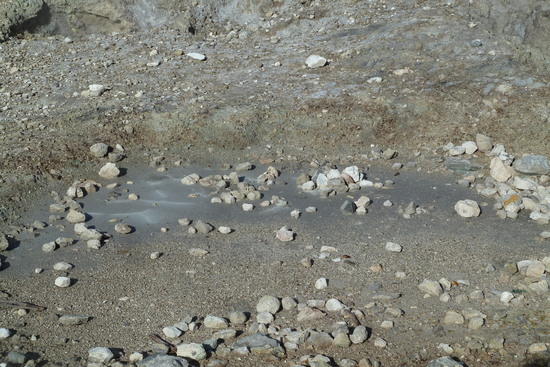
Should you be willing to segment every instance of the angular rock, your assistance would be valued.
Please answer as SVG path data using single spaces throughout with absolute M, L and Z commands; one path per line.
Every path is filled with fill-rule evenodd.
M 326 314 L 322 311 L 316 308 L 306 307 L 304 307 L 299 313 L 297 316 L 297 320 L 298 322 L 315 320 L 323 318 Z
M 205 359 L 207 356 L 206 350 L 202 344 L 194 343 L 184 343 L 177 345 L 177 353 L 176 351 L 177 356 L 188 358 L 198 361 Z
M 243 338 L 239 340 L 234 344 L 233 348 L 235 349 L 245 347 L 249 349 L 251 353 L 258 354 L 263 354 L 272 355 L 278 358 L 281 358 L 285 356 L 285 352 L 284 350 L 277 340 L 271 338 L 264 334 L 258 333 Z
M 443 324 L 448 325 L 454 325 L 463 324 L 465 320 L 463 315 L 455 311 L 449 310 L 451 311 L 447 311 L 443 319 Z
M 276 238 L 283 242 L 288 242 L 294 240 L 295 234 L 292 230 L 289 229 L 285 226 L 282 227 L 282 228 L 278 230 L 276 234 Z
M 422 292 L 430 295 L 435 297 L 439 297 L 443 292 L 443 288 L 441 286 L 439 282 L 430 280 L 424 279 L 425 280 L 418 285 L 418 289 Z
M 476 201 L 468 199 L 464 200 L 460 200 L 456 203 L 454 208 L 458 215 L 464 218 L 478 217 L 481 213 L 481 209 Z
M 320 290 L 324 289 L 328 287 L 328 280 L 325 278 L 318 278 L 315 283 L 315 288 L 319 290 Z
M 202 234 L 206 234 L 213 231 L 215 228 L 210 224 L 201 220 L 199 220 L 195 223 L 195 227 L 198 232 Z
M 465 363 L 455 361 L 455 360 L 450 357 L 446 356 L 447 357 L 442 357 L 429 361 L 427 367 L 463 367 Z
M 3 251 L 7 250 L 9 246 L 9 242 L 7 237 L 4 233 L 0 232 L 0 252 Z
M 511 167 L 505 165 L 503 161 L 499 157 L 495 157 L 491 160 L 490 167 L 490 176 L 499 182 L 506 182 L 513 175 Z
M 179 337 L 182 333 L 182 330 L 174 326 L 163 327 L 163 334 L 168 338 L 175 338 Z
M 82 223 L 86 221 L 86 215 L 83 213 L 73 209 L 71 209 L 67 215 L 66 218 L 67 221 L 72 224 Z
M 333 344 L 333 338 L 328 333 L 322 332 L 315 332 L 314 330 L 306 340 L 306 347 L 311 347 L 317 350 L 321 350 L 330 348 Z
M 90 152 L 94 157 L 99 158 L 105 157 L 108 153 L 108 149 L 109 149 L 108 145 L 107 145 L 103 143 L 97 143 L 90 146 Z
M 67 271 L 73 268 L 73 265 L 63 261 L 55 264 L 54 263 L 53 269 L 57 271 Z
M 205 317 L 204 322 L 204 326 L 208 328 L 217 329 L 223 329 L 228 327 L 229 326 L 227 320 L 221 317 L 213 316 L 214 315 L 209 315 Z
M 268 312 L 261 312 L 257 314 L 256 319 L 258 323 L 263 324 L 271 324 L 274 320 L 274 315 Z
M 115 231 L 120 234 L 128 234 L 132 232 L 133 230 L 133 228 L 129 225 L 125 223 L 117 223 L 114 227 Z
M 55 280 L 55 285 L 61 288 L 65 288 L 70 286 L 71 284 L 71 279 L 67 277 L 57 277 Z
M 200 61 L 205 61 L 207 57 L 203 54 L 194 52 L 190 52 L 185 55 L 192 59 Z
M 348 213 L 350 214 L 355 212 L 357 208 L 356 204 L 352 201 L 354 200 L 347 200 L 341 205 L 340 210 L 344 213 Z
M 353 344 L 358 344 L 362 343 L 368 339 L 368 331 L 366 327 L 362 325 L 355 327 L 352 334 L 351 333 L 350 339 Z
M 537 175 L 545 175 L 550 173 L 550 164 L 548 160 L 545 156 L 537 155 L 525 155 L 520 159 L 515 161 L 513 165 L 514 169 L 519 172 L 526 174 Z
M 99 176 L 106 179 L 114 179 L 118 177 L 120 173 L 120 171 L 116 164 L 114 163 L 108 162 L 110 163 L 107 163 L 101 168 L 99 172 Z
M 477 134 L 476 135 L 476 144 L 478 149 L 482 152 L 489 152 L 492 150 L 493 146 L 493 140 L 489 137 L 483 134 L 479 133 Z
M 327 61 L 324 57 L 317 55 L 311 55 L 305 60 L 306 65 L 310 68 L 318 68 L 322 67 L 326 65 Z
M 183 358 L 175 356 L 164 354 L 160 354 L 156 353 L 136 363 L 137 367 L 189 367 L 189 362 Z
M 386 251 L 393 252 L 402 252 L 403 248 L 402 246 L 396 243 L 392 242 L 387 242 L 385 247 Z
M 475 142 L 471 141 L 467 141 L 462 144 L 462 146 L 464 149 L 466 154 L 471 155 L 475 153 L 478 149 L 477 145 Z
M 112 353 L 110 349 L 103 347 L 97 347 L 89 349 L 88 356 L 88 363 L 92 363 L 107 364 L 114 358 L 114 354 Z
M 325 307 L 327 311 L 336 312 L 334 311 L 339 311 L 347 307 L 338 300 L 333 298 L 326 301 Z

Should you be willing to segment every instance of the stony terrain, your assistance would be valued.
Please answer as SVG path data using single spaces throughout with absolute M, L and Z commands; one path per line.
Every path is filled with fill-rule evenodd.
M 550 139 L 547 64 L 545 3 L 533 1 L 521 9 L 492 2 L 381 1 L 293 2 L 200 1 L 176 5 L 168 1 L 105 2 L 0 1 L 0 32 L 6 41 L 0 44 L 0 232 L 0 365 L 258 366 L 408 366 L 495 365 L 546 366 L 550 359 L 548 302 L 550 191 Z

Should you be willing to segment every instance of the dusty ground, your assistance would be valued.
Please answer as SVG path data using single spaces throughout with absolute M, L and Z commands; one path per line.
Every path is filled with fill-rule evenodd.
M 544 296 L 527 297 L 527 305 L 507 309 L 508 316 L 474 332 L 462 325 L 437 329 L 446 309 L 469 307 L 423 298 L 415 286 L 424 279 L 470 280 L 470 287 L 453 289 L 453 297 L 480 289 L 487 293 L 521 284 L 522 278 L 499 284 L 503 263 L 548 256 L 548 245 L 535 239 L 544 228 L 521 217 L 512 223 L 494 219 L 489 199 L 481 218 L 463 221 L 452 212 L 452 204 L 462 197 L 476 198 L 475 192 L 455 186 L 459 175 L 444 171 L 440 147 L 450 141 L 458 144 L 483 132 L 515 154 L 534 153 L 550 156 L 548 76 L 523 56 L 527 51 L 487 30 L 472 17 L 474 5 L 404 2 L 346 2 L 344 7 L 307 2 L 258 23 L 258 28 L 229 25 L 194 36 L 170 27 L 105 34 L 76 33 L 48 36 L 24 33 L 0 44 L 0 183 L 2 230 L 15 234 L 19 247 L 1 254 L 10 265 L 2 270 L 0 289 L 10 293 L 10 300 L 25 301 L 49 307 L 46 311 L 19 316 L 10 309 L 1 309 L 5 325 L 23 335 L 40 335 L 35 343 L 10 339 L 1 344 L 3 355 L 18 346 L 25 352 L 35 352 L 41 364 L 74 363 L 96 345 L 122 349 L 125 355 L 150 348 L 148 335 L 191 315 L 203 317 L 210 313 L 225 317 L 233 308 L 252 312 L 258 298 L 266 293 L 300 300 L 337 298 L 367 314 L 363 323 L 389 342 L 389 347 L 380 351 L 371 343 L 342 350 L 320 351 L 336 359 L 372 357 L 387 365 L 422 365 L 442 354 L 437 345 L 444 342 L 456 348 L 452 355 L 471 365 L 529 365 L 528 344 L 548 340 L 548 318 Z M 75 179 L 95 179 L 103 161 L 89 157 L 89 145 L 100 142 L 125 146 L 127 176 L 118 179 L 123 185 L 129 177 L 144 183 L 155 170 L 147 165 L 157 156 L 164 156 L 169 175 L 183 175 L 207 166 L 224 173 L 220 165 L 269 160 L 282 171 L 288 202 L 303 209 L 309 201 L 323 210 L 294 222 L 287 211 L 247 219 L 239 209 L 213 210 L 208 202 L 195 203 L 192 213 L 167 219 L 168 234 L 159 233 L 159 222 L 148 232 L 115 239 L 95 253 L 80 245 L 47 255 L 29 249 L 48 235 L 43 233 L 36 238 L 26 230 L 34 220 L 47 220 L 50 191 L 64 192 Z M 343 197 L 321 200 L 302 196 L 293 184 L 297 173 L 309 171 L 312 159 L 343 167 L 352 164 L 375 171 L 374 177 L 396 181 L 395 190 L 368 193 L 378 206 L 364 218 L 342 216 L 338 209 Z M 390 305 L 406 311 L 393 330 L 380 329 L 384 305 L 369 307 L 368 286 L 379 283 L 385 291 L 404 294 Z M 231 235 L 191 236 L 173 223 L 179 217 L 196 218 L 200 207 L 205 219 L 236 228 Z M 415 161 L 421 172 L 409 169 L 394 177 L 388 163 L 367 159 L 372 144 L 399 150 L 399 162 Z M 357 265 L 347 267 L 324 260 L 305 270 L 298 262 L 305 257 L 316 257 L 322 245 L 336 246 L 339 255 L 350 255 Z M 61 259 L 76 264 L 70 275 L 79 281 L 67 290 L 54 289 L 52 264 Z M 405 207 L 411 200 L 433 209 L 408 221 L 398 215 L 396 206 L 385 213 L 380 203 L 388 197 Z M 94 319 L 84 326 L 69 328 L 57 326 L 55 314 L 90 314 Z M 487 343 L 494 334 L 507 335 L 504 352 L 467 345 L 473 339 Z M 286 246 L 276 241 L 272 231 L 290 223 L 300 237 Z M 324 68 L 307 69 L 303 61 L 311 54 L 320 54 L 330 61 Z M 404 244 L 406 252 L 389 256 L 382 247 L 387 240 Z M 320 275 L 337 281 L 326 292 L 317 291 L 312 284 Z M 81 96 L 90 84 L 104 84 L 108 89 L 99 97 Z M 500 311 L 493 303 L 468 301 L 491 316 Z M 211 253 L 200 260 L 187 255 L 190 247 L 206 247 Z M 294 325 L 294 312 L 285 311 L 279 323 L 282 327 Z M 205 53 L 208 59 L 202 63 L 184 56 L 190 51 Z M 432 198 L 426 187 L 444 187 L 447 194 Z M 202 329 L 185 340 L 206 340 L 210 331 Z M 259 365 L 259 361 L 230 359 L 232 365 Z M 488 158 L 479 154 L 480 172 L 486 173 Z M 290 352 L 290 362 L 311 351 Z M 384 271 L 374 274 L 368 267 L 381 263 Z M 148 259 L 153 250 L 165 254 L 155 261 Z M 486 263 L 493 263 L 498 271 L 485 273 Z M 408 273 L 404 280 L 395 280 L 395 271 Z M 184 160 L 186 168 L 172 167 L 175 160 Z M 31 274 L 35 266 L 47 269 L 43 274 Z M 320 328 L 330 328 L 332 322 L 324 320 Z M 193 278 L 185 270 L 197 270 Z

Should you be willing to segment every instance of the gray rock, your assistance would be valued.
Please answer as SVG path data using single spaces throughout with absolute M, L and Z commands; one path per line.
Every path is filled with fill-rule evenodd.
M 432 296 L 438 297 L 443 293 L 443 289 L 440 284 L 439 282 L 430 280 L 424 279 L 425 280 L 418 285 L 418 289 L 422 292 L 428 294 Z
M 455 311 L 449 310 L 451 311 L 447 311 L 442 322 L 446 325 L 456 325 L 463 324 L 464 322 L 464 316 L 463 316 L 459 313 Z
M 356 327 L 355 327 L 352 334 L 350 335 L 350 339 L 353 344 L 358 344 L 362 343 L 368 339 L 368 331 L 366 327 L 361 325 Z
M 272 314 L 273 314 L 277 313 L 280 309 L 281 307 L 281 303 L 278 298 L 277 298 L 273 296 L 268 295 L 261 297 L 256 306 L 256 311 L 259 313 L 264 312 L 268 312 Z
M 8 239 L 5 234 L 4 234 L 0 232 L 0 252 L 3 251 L 7 250 L 9 246 L 9 242 Z
M 330 299 L 326 302 L 325 307 L 327 311 L 339 311 L 345 308 L 345 305 L 340 302 L 339 300 L 333 298 L 331 299 Z
M 208 328 L 216 329 L 220 329 L 227 328 L 228 324 L 227 320 L 221 317 L 213 316 L 214 315 L 209 315 L 205 317 L 204 322 L 204 326 Z
M 281 358 L 285 356 L 285 352 L 284 350 L 277 340 L 273 339 L 268 336 L 264 334 L 257 333 L 243 338 L 239 340 L 235 343 L 233 347 L 234 349 L 241 348 L 245 347 L 249 349 L 251 353 L 260 354 L 267 354 L 275 356 Z
M 454 208 L 458 215 L 464 218 L 468 218 L 480 216 L 481 210 L 477 202 L 473 200 L 467 199 L 465 200 L 460 200 L 456 203 Z
M 296 300 L 294 298 L 290 297 L 284 297 L 281 302 L 282 307 L 284 310 L 288 310 L 296 308 L 298 304 Z
M 106 364 L 111 361 L 114 357 L 114 355 L 109 348 L 101 347 L 97 347 L 89 349 L 88 356 L 88 363 L 95 363 Z
M 194 343 L 182 343 L 177 346 L 177 353 L 176 351 L 177 356 L 188 358 L 198 361 L 205 359 L 207 356 L 205 348 L 202 344 Z
M 326 349 L 330 348 L 333 344 L 333 339 L 328 333 L 322 332 L 312 332 L 306 341 L 306 347 L 311 347 L 318 350 Z
M 239 311 L 231 311 L 229 314 L 229 319 L 232 325 L 239 325 L 243 324 L 247 321 L 248 317 L 247 317 L 246 313 Z
M 12 363 L 21 365 L 25 363 L 26 358 L 24 354 L 16 351 L 10 351 L 6 357 L 7 361 Z
M 165 354 L 154 354 L 146 358 L 141 361 L 137 362 L 137 367 L 188 367 L 189 365 L 188 361 L 183 358 L 169 355 Z
M 305 60 L 306 65 L 310 68 L 317 68 L 322 67 L 326 65 L 327 61 L 324 57 L 317 55 L 311 55 Z
M 427 367 L 461 367 L 465 365 L 461 362 L 458 362 L 453 359 L 450 357 L 446 356 L 429 361 Z
M 103 143 L 97 143 L 90 146 L 90 152 L 94 157 L 99 158 L 105 157 L 108 153 L 108 149 L 109 149 L 108 145 L 107 145 Z
M 489 137 L 483 134 L 479 133 L 477 134 L 476 135 L 476 144 L 479 151 L 484 152 L 489 152 L 492 150 L 493 146 L 493 140 Z
M 237 164 L 235 167 L 235 171 L 237 172 L 241 172 L 250 170 L 254 167 L 253 166 L 250 162 L 242 162 L 244 163 Z
M 85 323 L 89 321 L 90 317 L 89 316 L 77 315 L 63 315 L 59 317 L 58 322 L 63 325 L 68 326 L 80 325 Z
M 163 334 L 168 338 L 169 338 L 173 339 L 178 337 L 182 334 L 182 330 L 174 326 L 163 327 Z
M 545 175 L 550 173 L 550 164 L 548 160 L 545 156 L 537 155 L 524 155 L 521 159 L 514 161 L 513 167 L 519 172 L 526 174 L 541 175 Z
M 133 230 L 133 228 L 129 225 L 125 223 L 117 223 L 114 227 L 115 231 L 120 234 L 128 234 L 132 232 Z
M 386 251 L 393 252 L 401 252 L 403 249 L 404 248 L 400 245 L 396 243 L 392 242 L 387 242 L 385 247 Z
M 56 250 L 58 246 L 57 245 L 54 241 L 50 242 L 49 242 L 42 245 L 42 251 L 47 252 L 52 252 Z
M 349 336 L 346 333 L 342 332 L 341 332 L 339 333 L 338 333 L 334 336 L 333 345 L 339 347 L 348 347 L 352 344 L 351 343 Z
M 357 207 L 355 203 L 351 200 L 347 200 L 341 205 L 340 210 L 344 213 L 353 213 L 356 211 Z
M 213 231 L 216 228 L 210 224 L 201 220 L 199 220 L 195 223 L 195 227 L 199 233 L 204 234 L 206 234 Z
M 73 209 L 71 209 L 67 215 L 66 218 L 67 221 L 72 224 L 81 223 L 86 221 L 86 215 L 83 213 Z

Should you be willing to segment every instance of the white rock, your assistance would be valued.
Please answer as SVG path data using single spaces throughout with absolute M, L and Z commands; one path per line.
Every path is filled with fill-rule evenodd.
M 379 337 L 377 337 L 374 342 L 374 346 L 380 348 L 385 348 L 387 346 L 387 342 L 383 339 Z
M 315 288 L 319 290 L 320 290 L 324 289 L 328 287 L 328 280 L 325 278 L 320 278 L 316 280 L 315 284 Z
M 509 303 L 514 297 L 514 295 L 510 292 L 504 291 L 506 292 L 502 292 L 500 296 L 500 301 L 504 303 Z
M 0 339 L 5 339 L 11 336 L 12 334 L 11 330 L 6 328 L 0 328 Z
M 306 65 L 310 68 L 317 68 L 322 67 L 326 65 L 327 61 L 324 57 L 317 55 L 311 55 L 305 60 Z
M 167 338 L 175 338 L 179 337 L 182 333 L 182 331 L 176 327 L 172 326 L 168 326 L 170 327 L 166 327 L 162 330 L 164 334 Z
M 490 176 L 499 182 L 505 182 L 512 177 L 512 168 L 504 164 L 504 162 L 497 157 L 495 157 L 491 160 L 490 167 Z
M 263 324 L 271 324 L 274 320 L 274 315 L 268 312 L 261 312 L 257 314 L 256 319 L 258 323 Z
M 93 249 L 97 250 L 101 248 L 101 243 L 100 241 L 96 239 L 92 239 L 87 241 L 87 248 L 92 249 Z
M 292 216 L 290 217 L 296 218 L 296 219 L 300 217 L 301 213 L 301 211 L 296 209 L 292 211 L 291 211 L 290 215 Z
M 381 327 L 385 329 L 390 329 L 394 327 L 394 322 L 389 320 L 385 320 L 381 323 Z
M 392 242 L 387 242 L 385 247 L 386 251 L 393 252 L 401 252 L 403 249 L 404 248 L 400 245 L 396 243 Z
M 465 200 L 461 200 L 456 203 L 454 208 L 458 215 L 465 218 L 476 217 L 480 215 L 481 211 L 481 210 L 477 202 L 473 200 L 467 199 Z
M 325 305 L 326 310 L 334 312 L 335 311 L 339 311 L 345 308 L 345 305 L 340 302 L 339 300 L 332 298 L 328 300 L 327 301 Z
M 69 287 L 71 284 L 71 279 L 67 277 L 57 277 L 55 280 L 55 285 L 62 288 Z
M 191 53 L 187 53 L 186 55 L 191 58 L 195 60 L 202 61 L 206 60 L 206 55 L 200 53 L 192 52 Z
M 90 152 L 94 157 L 99 158 L 105 157 L 108 153 L 108 149 L 109 149 L 108 145 L 107 145 L 103 143 L 97 143 L 90 146 Z
M 221 317 L 211 315 L 207 315 L 204 320 L 204 326 L 208 328 L 215 329 L 223 329 L 228 327 L 228 321 L 225 319 Z
M 177 346 L 177 353 L 176 351 L 177 356 L 188 358 L 198 361 L 205 359 L 207 355 L 205 350 L 202 344 L 194 343 L 184 343 Z
M 424 279 L 425 280 L 418 285 L 418 289 L 422 292 L 423 292 L 432 296 L 438 297 L 443 293 L 443 289 L 440 284 L 439 282 L 430 280 Z
M 97 347 L 89 349 L 88 356 L 88 363 L 94 363 L 105 364 L 105 365 L 114 358 L 114 354 L 110 351 L 110 349 L 103 347 Z
M 108 162 L 101 168 L 99 172 L 99 176 L 106 179 L 114 179 L 119 176 L 120 172 L 118 168 L 115 163 Z
M 465 320 L 463 316 L 459 313 L 455 311 L 449 310 L 451 311 L 447 311 L 442 322 L 443 324 L 448 325 L 456 325 L 463 324 Z
M 54 264 L 53 269 L 57 271 L 67 271 L 73 268 L 73 265 L 69 263 L 65 262 L 61 261 L 63 262 L 56 262 L 58 263 Z
M 448 151 L 451 156 L 456 156 L 461 155 L 465 153 L 465 148 L 462 146 L 454 146 L 450 148 L 449 151 Z
M 66 217 L 67 221 L 72 224 L 81 223 L 86 221 L 86 215 L 83 213 L 73 209 L 71 209 L 68 213 Z
M 476 133 L 476 144 L 478 148 L 481 152 L 490 152 L 493 147 L 493 142 L 491 138 L 483 134 L 478 133 L 477 135 Z
M 219 228 L 218 226 L 218 231 L 223 234 L 228 234 L 232 232 L 233 230 L 231 228 L 224 226 L 220 226 Z
M 360 182 L 362 180 L 363 176 L 357 166 L 349 166 L 344 169 L 343 172 L 344 173 L 348 174 L 354 181 L 356 183 Z
M 390 207 L 394 204 L 389 200 L 385 200 L 387 201 L 384 201 L 383 206 L 386 207 Z
M 302 184 L 302 190 L 306 191 L 310 191 L 315 190 L 316 186 L 315 182 L 314 182 L 310 180 Z
M 56 250 L 57 248 L 57 244 L 53 241 L 51 242 L 49 242 L 42 245 L 42 251 L 47 252 L 52 252 Z
M 478 149 L 477 144 L 473 141 L 467 141 L 463 143 L 462 146 L 465 150 L 465 153 L 468 155 L 474 154 Z
M 93 84 L 88 86 L 89 91 L 88 95 L 92 97 L 96 97 L 101 95 L 102 94 L 103 94 L 106 89 L 104 85 L 98 84 Z
M 132 227 L 125 223 L 117 223 L 114 227 L 115 231 L 120 234 L 128 234 L 132 232 Z
M 548 351 L 548 348 L 546 344 L 541 342 L 539 343 L 535 343 L 530 345 L 528 349 L 528 353 L 533 354 L 540 353 Z
M 328 177 L 323 173 L 319 173 L 316 179 L 316 183 L 317 187 L 322 188 L 328 186 Z
M 252 211 L 254 209 L 254 205 L 249 203 L 243 203 L 242 206 L 243 211 Z

